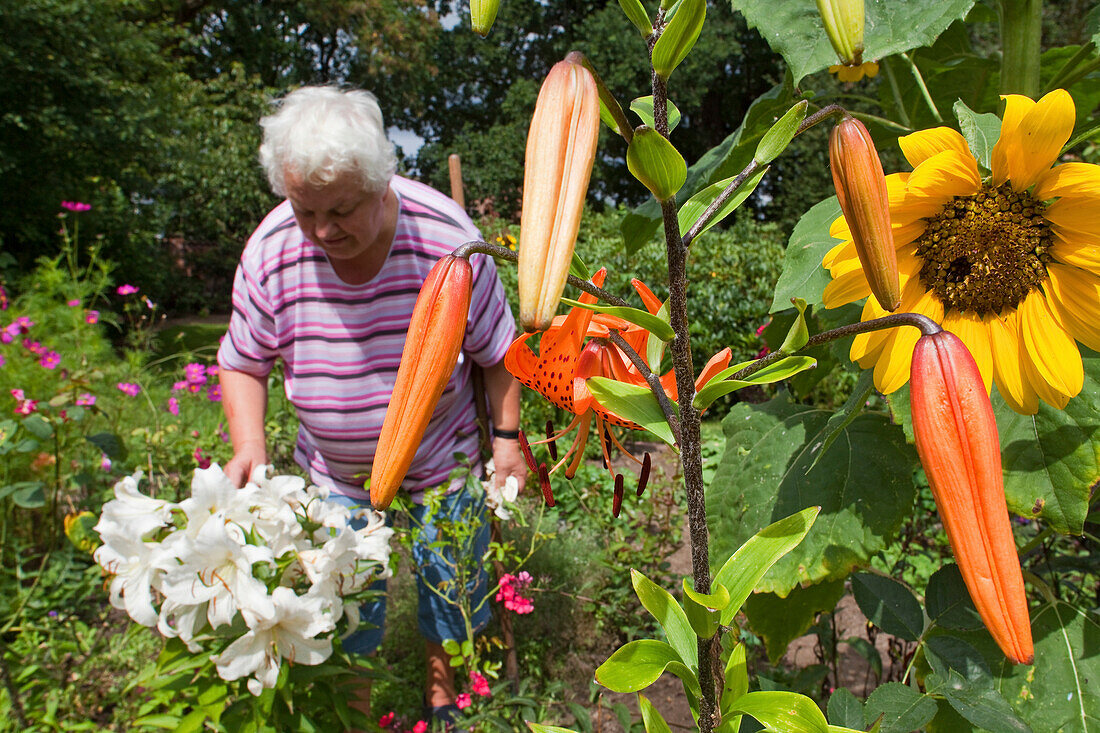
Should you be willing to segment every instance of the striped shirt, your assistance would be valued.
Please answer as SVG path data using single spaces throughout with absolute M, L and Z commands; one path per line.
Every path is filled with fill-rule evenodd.
M 285 363 L 285 392 L 301 420 L 294 457 L 316 483 L 330 486 L 334 492 L 365 500 L 364 487 L 393 387 L 412 311 L 420 288 L 433 265 L 461 243 L 483 237 L 456 202 L 425 185 L 395 176 L 390 183 L 400 204 L 393 244 L 380 272 L 366 284 L 348 285 L 335 274 L 322 250 L 304 237 L 286 200 L 269 213 L 248 241 L 236 273 L 229 330 L 217 354 L 220 367 L 265 378 L 278 357 Z M 515 328 L 492 257 L 472 256 L 473 290 L 462 352 L 402 487 L 418 495 L 422 489 L 442 484 L 456 465 L 453 454 L 478 455 L 476 415 L 471 384 L 471 364 L 490 366 L 502 360 Z

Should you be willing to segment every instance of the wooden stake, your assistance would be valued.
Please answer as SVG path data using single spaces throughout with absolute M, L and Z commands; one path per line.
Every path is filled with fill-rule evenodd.
M 460 156 L 457 154 L 450 154 L 448 159 L 451 190 L 451 197 L 463 208 L 465 208 Z

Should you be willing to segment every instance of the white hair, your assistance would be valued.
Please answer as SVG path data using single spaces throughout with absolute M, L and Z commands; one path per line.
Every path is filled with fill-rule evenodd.
M 374 94 L 359 90 L 343 90 L 329 86 L 301 87 L 282 98 L 275 113 L 260 120 L 264 136 L 258 155 L 273 191 L 279 195 L 287 195 L 285 175 L 289 173 L 311 185 L 324 186 L 347 172 L 358 176 L 364 191 L 373 193 L 384 192 L 396 170 L 396 158 L 393 145 L 386 137 L 382 115 Z

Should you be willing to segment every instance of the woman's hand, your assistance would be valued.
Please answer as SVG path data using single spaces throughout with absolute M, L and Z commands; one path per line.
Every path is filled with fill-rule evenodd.
M 243 487 L 256 467 L 267 463 L 266 447 L 263 440 L 257 441 L 246 441 L 239 445 L 234 445 L 235 453 L 233 457 L 224 468 L 225 475 L 239 488 Z
M 518 439 L 499 437 L 494 437 L 492 441 L 492 448 L 494 467 L 494 485 L 502 489 L 508 476 L 514 476 L 518 482 L 518 486 L 521 491 L 524 487 L 527 475 L 528 469 L 520 448 Z

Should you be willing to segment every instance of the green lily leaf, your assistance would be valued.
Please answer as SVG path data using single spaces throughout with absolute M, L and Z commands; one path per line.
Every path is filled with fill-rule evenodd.
M 598 403 L 606 409 L 626 419 L 636 423 L 675 449 L 676 442 L 662 410 L 655 397 L 647 387 L 628 384 L 604 377 L 592 377 L 587 380 L 587 385 Z M 674 402 L 673 409 L 677 409 Z
M 677 652 L 668 644 L 662 641 L 647 639 L 631 641 L 613 653 L 610 658 L 596 669 L 595 678 L 598 683 L 614 692 L 629 693 L 636 692 L 649 686 L 659 678 L 663 672 L 668 671 L 681 678 L 691 693 L 698 697 L 700 693 L 699 684 L 695 674 L 680 661 Z
M 758 691 L 745 694 L 732 705 L 734 711 L 750 715 L 769 729 L 789 733 L 828 733 L 828 724 L 823 714 L 811 698 L 793 692 L 773 691 Z
M 802 541 L 813 525 L 819 511 L 819 507 L 811 507 L 771 524 L 755 534 L 730 556 L 714 576 L 713 586 L 724 588 L 730 597 L 722 610 L 722 624 L 728 625 L 769 568 Z
M 729 604 L 730 596 L 728 589 L 722 585 L 715 585 L 710 594 L 699 593 L 694 590 L 690 579 L 685 577 L 682 584 L 683 590 L 685 595 L 704 607 L 715 610 L 722 610 Z
M 619 4 L 625 15 L 641 34 L 643 38 L 647 38 L 652 34 L 653 28 L 647 12 L 640 0 L 619 0 Z
M 781 154 L 794 138 L 799 126 L 805 118 L 808 105 L 808 100 L 802 100 L 796 104 L 789 110 L 765 133 L 757 147 L 754 159 L 757 164 L 762 165 L 769 163 Z
M 675 334 L 669 323 L 656 314 L 652 314 L 645 310 L 622 306 L 614 306 L 598 303 L 590 304 L 562 297 L 561 302 L 572 307 L 577 307 L 617 317 L 639 326 L 648 331 L 661 340 L 667 342 L 672 340 Z
M 670 593 L 656 584 L 637 570 L 631 569 L 631 579 L 633 588 L 642 604 L 658 622 L 664 630 L 669 643 L 676 650 L 681 662 L 696 670 L 698 663 L 698 651 L 696 639 L 684 610 Z
M 704 409 L 721 396 L 751 385 L 769 384 L 789 378 L 798 373 L 814 367 L 817 362 L 813 357 L 803 356 L 791 356 L 772 363 L 742 380 L 728 379 L 731 375 L 738 372 L 741 368 L 729 367 L 716 374 L 703 388 L 698 391 L 692 404 L 698 409 Z
M 592 276 L 589 268 L 580 256 L 574 250 L 570 265 L 569 274 L 573 275 L 578 278 L 583 280 L 590 281 Z
M 735 176 L 720 181 L 705 188 L 694 195 L 679 209 L 677 217 L 681 235 L 685 234 L 711 204 L 735 180 Z M 743 181 L 734 193 L 697 234 L 696 239 L 738 209 L 753 192 L 769 169 L 764 167 Z
M 534 733 L 578 733 L 572 729 L 555 726 L 544 725 L 532 722 L 526 722 L 528 728 Z
M 667 80 L 676 67 L 684 60 L 698 39 L 704 23 L 706 8 L 706 0 L 682 0 L 652 50 L 652 65 L 655 73 L 663 79 Z
M 660 201 L 668 200 L 678 192 L 686 180 L 687 166 L 683 157 L 668 140 L 655 130 L 645 125 L 636 128 L 627 151 L 626 158 L 629 171 Z
M 638 700 L 640 713 L 642 718 L 646 733 L 672 733 L 668 725 L 659 712 L 645 696 L 639 693 Z
M 683 608 L 694 632 L 699 638 L 706 639 L 712 638 L 719 628 L 720 612 L 697 600 L 700 597 L 706 598 L 706 594 L 698 594 L 693 592 L 689 595 L 686 591 L 690 590 L 690 582 L 688 578 L 684 578 L 683 585 L 685 591 Z
M 655 128 L 653 97 L 650 95 L 637 98 L 631 102 L 630 109 L 637 114 L 644 124 L 650 127 Z M 681 114 L 675 104 L 670 100 L 666 100 L 667 117 L 669 132 L 675 129 L 681 119 Z
M 656 373 L 660 373 L 660 367 L 664 354 L 666 342 L 658 337 L 653 339 L 648 339 L 645 357 L 650 370 Z M 657 317 L 666 323 L 670 323 L 670 313 L 668 301 L 666 300 L 658 311 Z

